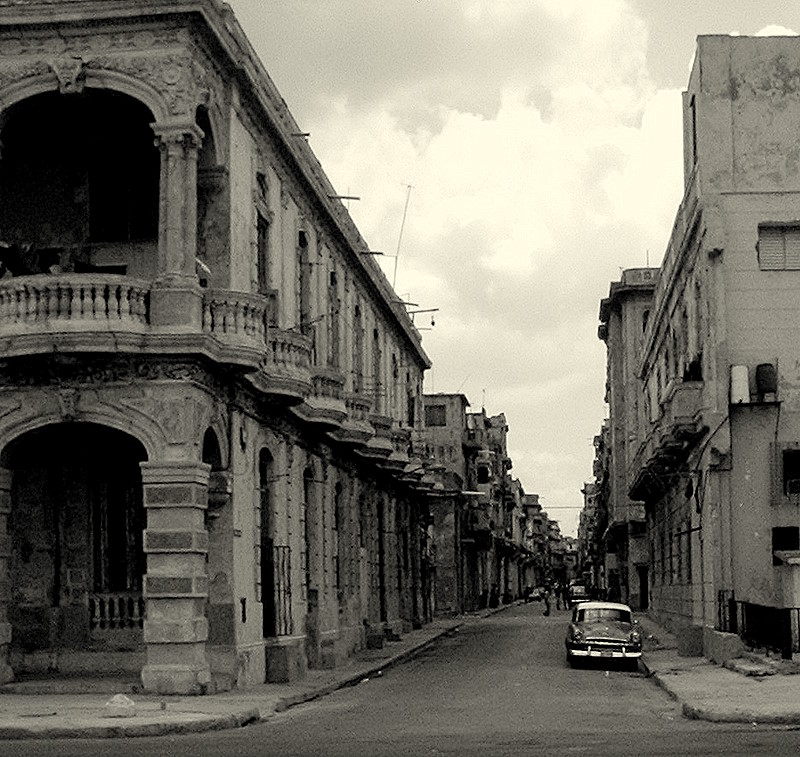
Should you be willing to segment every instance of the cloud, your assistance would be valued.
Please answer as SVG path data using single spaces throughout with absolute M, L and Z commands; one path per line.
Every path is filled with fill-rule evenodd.
M 486 389 L 487 413 L 507 415 L 513 471 L 528 492 L 539 492 L 553 508 L 580 506 L 582 482 L 591 478 L 592 440 L 604 418 L 605 347 L 596 337 L 598 305 L 621 268 L 659 262 L 681 191 L 681 105 L 678 91 L 656 91 L 646 69 L 647 29 L 625 0 L 404 0 L 394 3 L 345 0 L 274 2 L 265 14 L 261 0 L 232 0 L 233 7 L 304 130 L 311 130 L 311 145 L 338 191 L 362 197 L 349 211 L 370 246 L 387 254 L 379 260 L 400 295 L 424 308 L 439 307 L 434 329 L 424 332 L 425 348 L 435 363 L 425 390 L 464 392 L 479 408 Z M 570 516 L 564 531 L 574 531 L 578 511 L 554 510 L 552 517 Z

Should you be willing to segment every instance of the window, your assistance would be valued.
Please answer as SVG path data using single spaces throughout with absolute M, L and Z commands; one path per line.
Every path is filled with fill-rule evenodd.
M 800 494 L 800 449 L 786 449 L 782 451 L 783 473 L 783 494 L 786 495 Z
M 269 260 L 269 224 L 266 218 L 259 213 L 257 216 L 257 281 L 259 293 L 264 294 L 269 291 L 269 270 L 268 266 Z
M 773 552 L 772 564 L 777 565 L 783 564 L 780 558 L 775 555 L 774 552 L 780 550 L 796 550 L 800 549 L 800 528 L 793 526 L 788 527 L 778 527 L 772 528 L 772 548 Z
M 800 270 L 800 225 L 794 226 L 790 225 L 782 226 L 775 225 L 771 226 L 759 226 L 757 247 L 759 268 L 763 270 Z
M 362 391 L 364 354 L 363 344 L 364 342 L 364 337 L 362 317 L 360 306 L 356 305 L 354 309 L 353 320 L 352 366 L 352 370 L 353 392 L 358 394 Z
M 310 335 L 312 328 L 311 299 L 311 262 L 309 253 L 307 233 L 301 229 L 298 233 L 298 258 L 297 262 L 298 268 L 298 307 L 300 332 L 304 335 Z
M 425 425 L 429 427 L 441 427 L 446 426 L 446 406 L 442 405 L 425 406 Z
M 331 271 L 329 276 L 328 297 L 328 361 L 330 366 L 334 368 L 338 368 L 340 364 L 340 333 L 339 314 L 341 307 L 337 275 L 335 271 Z

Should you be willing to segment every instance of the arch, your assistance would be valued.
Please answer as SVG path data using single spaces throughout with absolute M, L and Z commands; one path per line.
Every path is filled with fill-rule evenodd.
M 22 590 L 11 598 L 14 646 L 22 650 L 58 649 L 89 651 L 95 649 L 118 651 L 140 641 L 144 615 L 142 584 L 146 569 L 143 542 L 146 517 L 143 503 L 141 465 L 147 456 L 143 445 L 128 432 L 85 421 L 60 420 L 20 435 L 2 450 L 2 465 L 13 473 L 11 489 L 9 580 Z M 102 632 L 116 628 L 111 637 Z
M 2 137 L 5 152 L 0 174 L 0 206 L 4 240 L 27 250 L 31 245 L 36 255 L 22 252 L 7 263 L 13 274 L 47 272 L 55 254 L 62 270 L 80 272 L 95 270 L 98 265 L 108 272 L 129 273 L 128 266 L 155 267 L 155 261 L 101 257 L 97 260 L 88 244 L 147 242 L 153 246 L 158 237 L 160 182 L 160 154 L 153 141 L 152 112 L 141 100 L 111 89 L 88 89 L 80 96 L 63 96 L 53 89 L 22 100 L 5 110 Z M 112 264 L 124 270 L 106 270 Z
M 222 470 L 223 468 L 223 460 L 217 434 L 213 428 L 209 427 L 204 434 L 202 446 L 202 462 L 209 464 L 212 472 Z
M 109 90 L 128 95 L 144 104 L 152 112 L 155 123 L 167 119 L 170 115 L 170 108 L 164 96 L 156 89 L 145 82 L 122 73 L 108 70 L 85 70 L 85 89 Z M 0 89 L 0 114 L 15 104 L 39 94 L 59 90 L 59 82 L 54 73 L 50 72 L 14 82 Z
M 89 409 L 81 409 L 80 418 L 76 423 L 88 423 L 122 432 L 136 439 L 144 449 L 148 460 L 159 459 L 167 446 L 167 441 L 162 430 L 153 417 L 141 412 L 127 414 L 109 405 L 99 405 Z M 4 441 L 3 450 L 0 450 L 0 462 L 6 448 L 17 439 L 25 434 L 47 426 L 61 423 L 65 420 L 62 412 L 40 410 L 37 415 L 20 419 L 5 426 L 0 426 L 0 436 Z

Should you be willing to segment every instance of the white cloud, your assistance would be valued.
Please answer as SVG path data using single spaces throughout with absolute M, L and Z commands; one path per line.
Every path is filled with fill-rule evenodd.
M 487 389 L 487 412 L 507 414 L 513 471 L 528 492 L 539 492 L 553 508 L 580 506 L 582 482 L 591 478 L 592 441 L 604 417 L 605 348 L 596 337 L 597 307 L 621 268 L 643 264 L 647 249 L 654 265 L 661 257 L 681 190 L 680 99 L 677 91 L 656 91 L 646 71 L 647 29 L 624 0 L 438 0 L 376 4 L 362 0 L 277 4 L 259 23 L 256 0 L 232 0 L 303 129 L 311 130 L 311 145 L 338 191 L 362 197 L 349 210 L 371 247 L 395 255 L 408 185 L 413 185 L 397 267 L 397 291 L 422 307 L 440 307 L 435 328 L 425 332 L 425 347 L 435 364 L 426 389 L 464 392 L 478 406 Z M 379 258 L 391 282 L 396 259 Z M 564 521 L 572 532 L 577 522 Z
M 773 24 L 765 27 L 755 33 L 755 36 L 798 36 L 797 32 L 783 26 Z

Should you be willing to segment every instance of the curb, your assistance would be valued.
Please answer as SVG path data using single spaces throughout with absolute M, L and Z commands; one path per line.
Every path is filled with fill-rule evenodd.
M 682 714 L 688 719 L 719 723 L 745 723 L 755 725 L 795 725 L 800 724 L 800 714 L 795 713 L 777 714 L 769 714 L 763 713 L 759 715 L 751 712 L 730 713 L 718 712 L 701 707 L 683 703 L 682 708 Z
M 104 726 L 88 726 L 75 728 L 57 727 L 38 729 L 19 727 L 0 727 L 0 740 L 41 739 L 124 738 L 197 733 L 243 727 L 261 720 L 259 709 L 253 708 L 241 712 L 222 716 L 208 716 L 192 721 Z

